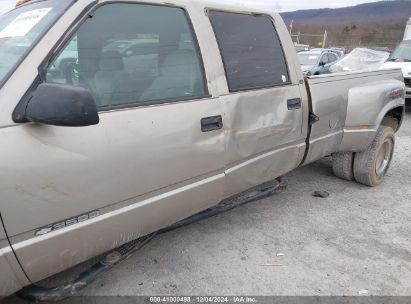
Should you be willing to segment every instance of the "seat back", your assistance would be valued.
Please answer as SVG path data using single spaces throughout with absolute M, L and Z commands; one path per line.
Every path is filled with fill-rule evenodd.
M 94 78 L 95 90 L 99 96 L 96 102 L 97 106 L 106 106 L 131 102 L 133 87 L 130 81 L 130 77 L 124 70 L 124 63 L 121 54 L 117 51 L 107 51 L 102 54 L 100 61 L 99 69 L 96 73 Z
M 178 50 L 166 56 L 165 57 L 159 69 L 159 76 L 154 81 L 151 86 L 144 91 L 139 100 L 149 101 L 147 100 L 156 100 L 169 99 L 195 95 L 197 91 L 203 92 L 203 85 L 199 76 L 202 74 L 198 71 L 199 67 L 198 61 L 193 50 Z

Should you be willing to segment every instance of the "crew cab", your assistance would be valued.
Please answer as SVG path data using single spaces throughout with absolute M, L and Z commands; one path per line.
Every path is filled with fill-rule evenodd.
M 326 75 L 304 78 L 291 38 L 280 16 L 269 8 L 247 4 L 238 5 L 238 1 L 143 0 L 43 0 L 30 2 L 0 17 L 0 258 L 0 295 L 5 296 L 128 242 L 151 233 L 210 207 L 225 199 L 275 179 L 297 168 L 333 154 L 335 175 L 370 186 L 379 186 L 388 169 L 393 155 L 396 131 L 400 128 L 404 110 L 405 89 L 401 71 L 396 69 Z
M 402 41 L 390 56 L 387 61 L 382 67 L 384 69 L 400 68 L 402 70 L 406 87 L 406 104 L 411 106 L 411 38 Z M 411 33 L 411 19 L 407 26 L 407 31 Z

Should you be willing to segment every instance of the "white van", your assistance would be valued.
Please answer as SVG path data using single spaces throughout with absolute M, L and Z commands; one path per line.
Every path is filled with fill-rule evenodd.
M 411 106 L 411 17 L 407 24 L 404 35 L 404 39 L 391 55 L 387 61 L 382 67 L 383 68 L 391 69 L 392 68 L 401 68 L 404 76 L 404 80 L 406 87 L 407 92 L 406 95 L 406 104 Z
M 409 20 L 407 23 L 406 29 L 405 31 L 403 40 L 411 40 L 411 16 Z

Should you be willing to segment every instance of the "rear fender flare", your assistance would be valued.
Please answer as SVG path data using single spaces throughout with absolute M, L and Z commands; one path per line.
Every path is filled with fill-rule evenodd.
M 348 94 L 347 113 L 346 121 L 344 129 L 344 134 L 338 152 L 357 152 L 365 150 L 371 143 L 375 137 L 377 131 L 386 115 L 395 109 L 401 109 L 401 116 L 400 121 L 404 117 L 405 105 L 404 95 L 393 98 L 391 94 L 400 91 L 405 91 L 405 87 L 403 82 L 396 80 L 390 80 L 388 81 L 380 81 L 357 87 L 350 89 Z

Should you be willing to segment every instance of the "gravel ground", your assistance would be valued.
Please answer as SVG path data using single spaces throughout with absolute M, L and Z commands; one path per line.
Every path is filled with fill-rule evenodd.
M 158 237 L 132 257 L 102 276 L 98 280 L 81 292 L 81 295 L 128 295 L 310 295 L 357 295 L 362 294 L 391 296 L 406 295 L 411 296 L 411 109 L 408 108 L 405 121 L 398 135 L 394 160 L 384 184 L 374 189 L 340 180 L 332 175 L 331 160 L 327 158 L 288 174 L 290 185 L 286 192 L 239 208 L 215 217 Z M 316 190 L 325 190 L 331 194 L 328 199 L 314 198 L 311 194 Z M 68 271 L 59 277 L 64 279 L 73 272 Z M 15 298 L 8 298 L 9 302 L 21 302 Z

